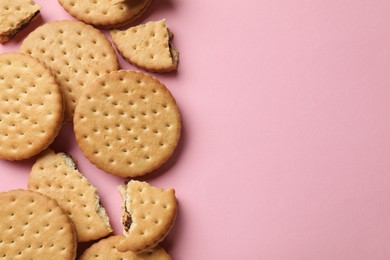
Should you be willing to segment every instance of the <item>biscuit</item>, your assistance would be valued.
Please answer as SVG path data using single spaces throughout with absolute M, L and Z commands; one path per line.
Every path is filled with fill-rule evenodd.
M 117 28 L 129 24 L 139 18 L 147 9 L 151 2 L 151 0 L 133 0 L 129 1 L 107 0 L 58 0 L 62 7 L 71 15 L 81 21 L 99 28 L 109 29 L 110 28 Z
M 167 27 L 165 19 L 159 21 L 151 22 L 133 27 L 126 30 L 111 30 L 110 32 L 113 42 L 120 53 L 127 61 L 140 68 L 154 72 L 168 72 L 176 70 L 177 68 L 179 53 L 173 46 L 171 42 L 173 35 Z
M 73 118 L 73 114 L 77 99 L 83 88 L 88 86 L 99 76 L 119 69 L 116 53 L 111 44 L 103 34 L 98 30 L 81 22 L 73 21 L 57 21 L 44 24 L 28 35 L 20 47 L 20 52 L 29 54 L 45 62 L 47 66 L 51 68 L 62 91 L 65 101 L 65 121 L 71 122 Z
M 126 70 L 121 70 L 101 77 L 82 93 L 75 111 L 74 122 L 74 131 L 80 148 L 88 159 L 99 168 L 109 173 L 122 177 L 134 177 L 143 175 L 156 169 L 164 163 L 172 154 L 179 140 L 181 128 L 180 112 L 173 97 L 167 88 L 155 78 L 144 73 Z
M 152 186 L 145 182 L 135 181 L 131 180 L 126 187 L 120 186 L 118 190 L 122 193 L 123 199 L 123 213 L 122 220 L 125 238 L 119 241 L 116 249 L 122 252 L 129 251 L 137 252 L 142 252 L 147 249 L 154 247 L 164 239 L 174 224 L 177 212 L 177 203 L 174 189 L 163 190 Z
M 68 217 L 58 205 L 57 202 L 39 193 L 25 190 L 14 190 L 0 193 L 0 203 L 1 207 L 0 214 L 0 259 L 7 259 L 75 259 L 76 255 L 76 236 L 72 223 Z
M 81 173 L 77 170 L 74 162 L 71 157 L 63 153 L 57 154 L 50 150 L 46 150 L 36 161 L 29 176 L 28 185 L 28 189 L 34 191 L 41 193 L 55 200 L 62 207 L 74 224 L 77 236 L 79 242 L 84 242 L 97 239 L 105 236 L 112 232 L 108 217 L 105 210 L 101 204 L 96 190 Z
M 0 44 L 8 41 L 18 32 L 28 25 L 35 17 L 39 15 L 40 11 L 40 5 L 36 4 L 31 0 L 0 0 Z
M 63 118 L 63 103 L 60 89 L 56 82 L 49 68 L 37 60 L 27 55 L 18 53 L 6 53 L 0 55 L 0 158 L 10 160 L 19 160 L 29 158 L 37 154 L 48 147 L 57 135 L 61 127 L 61 123 Z
M 108 259 L 117 260 L 170 260 L 172 259 L 168 253 L 164 249 L 160 247 L 156 247 L 145 251 L 145 252 L 140 254 L 136 254 L 130 251 L 123 252 L 119 252 L 116 248 L 117 243 L 122 239 L 123 239 L 123 235 L 116 235 L 103 239 L 89 247 L 79 258 L 79 260 L 87 260 L 91 259 L 104 260 Z

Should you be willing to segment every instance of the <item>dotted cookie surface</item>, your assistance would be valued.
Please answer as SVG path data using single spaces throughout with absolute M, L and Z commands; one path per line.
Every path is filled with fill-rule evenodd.
M 0 158 L 11 160 L 17 160 L 29 158 L 37 154 L 49 146 L 57 135 L 60 128 L 63 117 L 63 104 L 60 90 L 50 70 L 42 63 L 30 56 L 18 53 L 0 54 Z
M 65 101 L 65 121 L 72 121 L 73 114 L 77 99 L 83 89 L 91 84 L 99 76 L 117 70 L 119 67 L 116 54 L 111 44 L 103 34 L 98 30 L 81 22 L 73 21 L 56 21 L 45 24 L 29 34 L 20 47 L 20 52 L 26 53 L 38 58 L 51 68 L 62 91 Z
M 71 222 L 67 216 L 54 200 L 35 192 L 22 190 L 14 190 L 0 193 L 0 204 L 2 208 L 0 211 L 0 259 L 34 259 L 38 260 L 45 259 L 75 259 L 76 253 L 76 236 Z
M 120 190 L 124 199 L 124 206 L 123 204 L 124 214 L 122 220 L 124 224 L 124 233 L 125 237 L 121 240 L 117 246 L 117 250 L 124 252 L 129 250 L 135 252 L 142 252 L 147 249 L 154 247 L 164 239 L 174 224 L 177 212 L 177 203 L 175 195 L 175 190 L 171 189 L 165 190 L 154 187 L 145 182 L 135 181 L 132 180 L 128 183 L 126 188 Z M 131 222 L 130 228 L 126 225 Z
M 36 4 L 31 0 L 0 0 L 0 43 L 6 42 L 11 38 L 37 15 L 39 14 L 40 6 Z
M 28 189 L 34 191 L 41 193 L 55 200 L 62 207 L 74 224 L 77 236 L 79 242 L 83 242 L 97 239 L 105 236 L 112 232 L 105 210 L 99 203 L 98 195 L 96 190 L 81 173 L 76 170 L 72 160 L 69 156 L 61 153 L 57 154 L 50 150 L 47 150 L 41 155 L 33 166 L 29 176 Z
M 132 71 L 116 71 L 101 77 L 82 93 L 75 111 L 74 126 L 77 142 L 86 157 L 99 168 L 109 173 L 123 177 L 131 177 L 140 176 L 150 172 L 162 165 L 172 154 L 180 138 L 181 125 L 180 114 L 174 98 L 166 87 L 155 78 L 143 73 Z
M 142 15 L 150 4 L 152 0 L 135 0 L 129 1 L 107 0 L 58 0 L 59 2 L 66 11 L 76 18 L 88 24 L 90 24 L 100 28 L 116 28 L 130 23 Z
M 176 70 L 178 61 L 178 52 L 172 45 L 170 41 L 173 36 L 173 34 L 168 30 L 165 19 L 162 20 L 148 23 L 132 27 L 126 30 L 111 30 L 110 32 L 113 41 L 118 50 L 127 61 L 143 69 L 155 72 L 167 72 Z
M 164 249 L 160 247 L 156 247 L 152 249 L 147 250 L 143 253 L 139 254 L 136 254 L 130 251 L 124 252 L 119 252 L 116 248 L 117 243 L 123 238 L 122 234 L 121 235 L 113 236 L 103 239 L 98 242 L 94 244 L 89 248 L 80 256 L 79 260 L 87 260 L 91 259 L 104 260 L 110 259 L 111 260 L 170 260 L 172 259 L 168 253 Z

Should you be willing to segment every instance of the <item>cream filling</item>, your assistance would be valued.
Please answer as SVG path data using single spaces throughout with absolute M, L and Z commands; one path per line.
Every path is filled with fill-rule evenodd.
M 172 32 L 167 28 L 169 36 L 168 43 L 170 54 L 172 61 L 173 66 L 176 70 L 179 58 L 179 54 L 178 50 L 174 47 L 171 41 L 172 41 L 173 37 L 174 36 Z

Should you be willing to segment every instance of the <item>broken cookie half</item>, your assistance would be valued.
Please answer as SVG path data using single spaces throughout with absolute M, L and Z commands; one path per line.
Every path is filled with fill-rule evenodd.
M 177 202 L 174 189 L 163 190 L 152 186 L 145 182 L 131 180 L 126 186 L 120 186 L 119 189 L 123 197 L 123 212 L 122 221 L 124 229 L 124 238 L 120 240 L 117 246 L 117 250 L 121 252 L 130 251 L 137 253 L 143 252 L 158 245 L 167 235 L 173 226 L 177 212 Z
M 28 189 L 45 195 L 57 201 L 57 202 L 68 215 L 73 222 L 77 234 L 78 242 L 84 242 L 94 240 L 105 236 L 112 232 L 108 217 L 105 210 L 101 204 L 96 190 L 82 174 L 78 171 L 72 158 L 68 155 L 64 153 L 56 153 L 51 150 L 46 150 L 36 161 L 29 176 L 28 185 Z
M 40 12 L 40 5 L 36 4 L 31 0 L 0 0 L 0 44 L 8 41 L 18 32 L 28 25 Z
M 111 30 L 110 32 L 113 41 L 116 47 L 123 57 L 129 62 L 143 69 L 154 72 L 166 72 L 175 71 L 177 68 L 179 56 L 179 52 L 173 46 L 171 42 L 174 34 L 168 29 L 165 18 L 159 21 L 154 21 L 143 24 L 124 30 Z

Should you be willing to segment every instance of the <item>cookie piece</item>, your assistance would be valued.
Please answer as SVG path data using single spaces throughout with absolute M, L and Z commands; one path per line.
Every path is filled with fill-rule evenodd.
M 122 220 L 125 238 L 119 241 L 116 249 L 122 252 L 129 251 L 137 252 L 142 252 L 147 249 L 154 247 L 164 239 L 174 224 L 177 212 L 177 203 L 174 189 L 163 190 L 152 186 L 145 182 L 135 181 L 131 180 L 126 187 L 120 186 L 118 190 L 122 193 L 123 199 L 123 213 Z
M 6 53 L 0 55 L 0 158 L 10 160 L 19 160 L 29 158 L 37 154 L 48 147 L 57 135 L 61 127 L 61 123 L 63 118 L 63 108 L 61 92 L 49 68 L 39 61 L 27 55 L 16 53 Z
M 40 12 L 40 5 L 36 4 L 31 0 L 0 0 L 0 44 L 8 41 L 18 32 L 28 25 Z
M 146 10 L 150 4 L 152 0 L 135 0 L 129 1 L 107 0 L 58 0 L 63 8 L 74 17 L 86 23 L 97 27 L 106 29 L 113 28 L 117 28 L 129 24 L 139 18 Z
M 56 153 L 48 149 L 39 157 L 33 166 L 28 181 L 28 189 L 34 191 L 39 192 L 55 200 L 64 210 L 73 222 L 76 230 L 77 236 L 79 242 L 84 242 L 97 239 L 105 236 L 112 232 L 108 217 L 105 210 L 101 204 L 96 190 L 82 174 L 78 171 L 74 162 L 70 156 L 63 153 Z
M 165 19 L 159 21 L 151 22 L 133 27 L 126 30 L 111 30 L 110 32 L 114 44 L 123 57 L 129 62 L 136 66 L 149 71 L 156 72 L 168 72 L 176 70 L 177 68 L 179 53 L 173 46 L 171 42 L 173 35 L 167 27 Z
M 116 248 L 119 241 L 124 238 L 123 235 L 115 235 L 101 240 L 90 247 L 80 256 L 79 260 L 86 260 L 91 259 L 104 260 L 108 259 L 117 260 L 157 260 L 170 260 L 172 259 L 168 253 L 164 249 L 160 247 L 156 247 L 145 251 L 145 252 L 140 254 L 136 254 L 130 251 L 123 252 L 119 252 Z
M 65 121 L 71 122 L 73 118 L 73 114 L 77 99 L 81 93 L 82 89 L 90 85 L 99 76 L 119 69 L 116 53 L 111 44 L 103 34 L 98 30 L 81 22 L 73 21 L 56 21 L 45 24 L 29 34 L 20 47 L 20 52 L 26 53 L 38 58 L 44 62 L 52 69 L 61 88 L 65 101 Z
M 76 235 L 72 223 L 68 217 L 58 205 L 57 202 L 39 193 L 25 190 L 14 190 L 0 193 L 0 204 L 2 208 L 0 212 L 0 258 L 7 259 L 75 259 L 76 255 Z
M 74 129 L 77 142 L 86 157 L 99 168 L 111 174 L 123 177 L 134 177 L 143 175 L 156 169 L 164 163 L 172 154 L 179 140 L 181 128 L 180 114 L 174 98 L 166 87 L 152 76 L 139 72 L 121 70 L 101 77 L 82 93 L 75 111 L 74 122 Z

